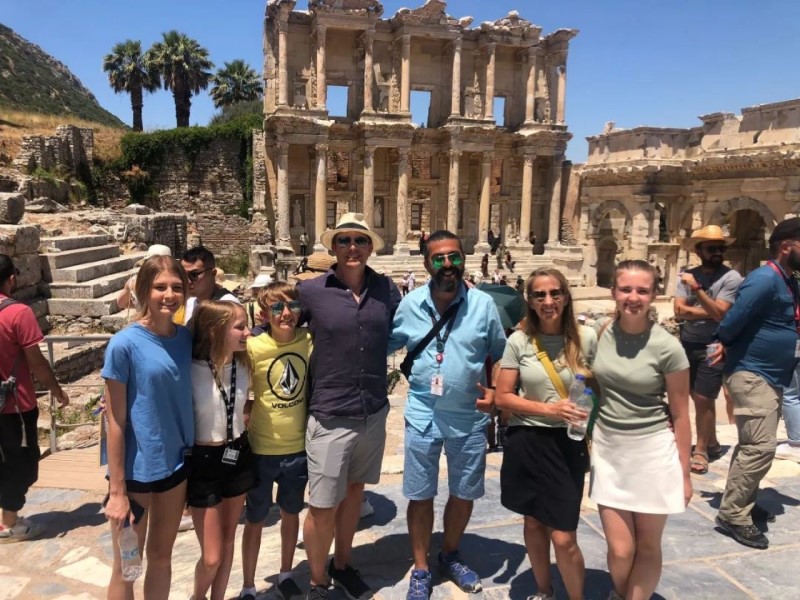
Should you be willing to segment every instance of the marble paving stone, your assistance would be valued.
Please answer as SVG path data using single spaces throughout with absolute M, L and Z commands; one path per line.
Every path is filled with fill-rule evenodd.
M 717 566 L 754 593 L 761 600 L 786 600 L 800 597 L 797 575 L 797 570 L 800 563 L 800 548 L 775 549 L 761 552 L 750 553 L 739 557 L 733 557 L 719 562 Z
M 100 587 L 107 587 L 108 583 L 110 579 L 112 570 L 110 566 L 93 557 L 86 558 L 56 570 L 58 575 Z
M 67 587 L 59 583 L 41 583 L 37 584 L 32 584 L 28 586 L 27 593 L 34 597 L 54 596 L 67 594 L 69 590 Z
M 662 597 L 667 600 L 710 600 L 714 599 L 737 600 L 747 600 L 753 598 L 735 585 L 721 573 L 708 565 L 700 563 L 669 564 L 664 567 L 655 598 Z
M 20 577 L 4 575 L 0 575 L 0 600 L 12 600 L 17 598 L 31 579 L 28 577 Z

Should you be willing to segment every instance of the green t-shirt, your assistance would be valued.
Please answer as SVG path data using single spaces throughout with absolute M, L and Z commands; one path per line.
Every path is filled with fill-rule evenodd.
M 562 398 L 551 381 L 544 367 L 537 357 L 532 342 L 524 331 L 516 331 L 508 338 L 500 367 L 519 371 L 519 397 L 535 402 L 555 403 Z M 565 339 L 563 335 L 539 335 L 541 343 L 567 390 L 573 382 L 573 374 L 566 365 L 564 354 Z M 561 419 L 512 413 L 509 421 L 509 425 L 519 425 L 553 427 L 567 427 L 566 422 Z M 592 328 L 579 325 L 579 333 L 584 364 L 587 368 L 592 364 L 596 346 L 596 333 Z
M 666 387 L 665 375 L 690 368 L 688 360 L 679 341 L 659 325 L 654 325 L 644 333 L 635 335 L 624 333 L 614 321 L 603 332 L 598 342 L 593 371 L 601 389 L 601 393 L 598 421 L 602 426 L 617 430 L 647 433 L 658 431 L 668 426 L 668 406 L 665 401 Z

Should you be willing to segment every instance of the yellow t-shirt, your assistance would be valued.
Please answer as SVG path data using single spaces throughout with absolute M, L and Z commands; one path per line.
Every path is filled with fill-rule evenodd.
M 249 441 L 254 453 L 261 455 L 284 455 L 304 451 L 307 403 L 305 395 L 309 358 L 312 346 L 311 335 L 306 328 L 297 328 L 293 341 L 283 344 L 278 343 L 268 332 L 247 339 L 247 350 L 253 365 L 252 387 L 254 392 L 254 403 L 249 425 Z

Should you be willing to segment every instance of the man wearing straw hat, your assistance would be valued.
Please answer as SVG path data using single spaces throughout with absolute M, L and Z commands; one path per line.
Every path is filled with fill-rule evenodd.
M 700 265 L 682 273 L 674 301 L 674 316 L 682 322 L 680 338 L 690 364 L 690 391 L 696 410 L 696 443 L 692 451 L 690 467 L 693 473 L 706 474 L 709 461 L 721 458 L 721 447 L 716 437 L 715 402 L 722 385 L 722 365 L 709 365 L 707 359 L 707 347 L 714 342 L 719 324 L 734 302 L 742 277 L 739 273 L 723 264 L 725 250 L 734 240 L 725 237 L 721 228 L 713 224 L 695 231 L 689 242 L 701 261 Z
M 349 598 L 360 600 L 374 597 L 371 590 L 350 563 L 353 539 L 361 511 L 364 483 L 375 484 L 379 480 L 386 435 L 385 427 L 388 410 L 386 352 L 394 314 L 400 301 L 400 292 L 390 278 L 377 273 L 366 264 L 369 256 L 383 248 L 383 240 L 372 231 L 361 213 L 345 213 L 334 228 L 321 234 L 321 243 L 336 255 L 336 263 L 323 275 L 301 282 L 298 286 L 303 312 L 301 318 L 307 322 L 315 340 L 310 360 L 306 446 L 309 476 L 309 511 L 304 524 L 304 538 L 311 574 L 311 587 L 307 598 L 313 600 L 326 598 L 329 577 Z M 325 565 L 335 532 L 336 542 L 333 559 Z

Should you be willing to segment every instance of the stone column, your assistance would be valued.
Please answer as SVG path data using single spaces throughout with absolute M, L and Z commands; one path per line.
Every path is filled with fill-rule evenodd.
M 363 214 L 366 221 L 370 228 L 374 227 L 373 217 L 374 199 L 374 159 L 375 147 L 365 146 L 363 158 L 364 163 L 363 180 Z
M 407 219 L 408 172 L 409 162 L 409 150 L 405 148 L 398 149 L 399 154 L 398 165 L 397 210 L 396 218 L 397 224 L 397 231 L 396 242 L 393 249 L 393 255 L 410 255 L 410 248 L 407 241 L 407 234 L 408 230 Z
M 558 77 L 557 84 L 557 97 L 556 120 L 557 124 L 563 124 L 565 121 L 565 105 L 566 83 L 566 64 L 557 66 L 557 73 Z
M 485 97 L 484 118 L 487 120 L 493 120 L 494 87 L 495 79 L 495 54 L 496 44 L 492 43 L 486 45 L 488 56 L 486 71 L 486 84 Z
M 316 81 L 317 89 L 316 108 L 320 110 L 327 110 L 326 104 L 327 100 L 326 67 L 326 27 L 322 25 L 317 25 L 316 32 Z
M 529 124 L 534 122 L 535 93 L 536 75 L 536 56 L 535 47 L 529 47 L 527 55 L 527 66 L 528 70 L 526 92 L 525 115 L 525 123 Z
M 403 113 L 408 113 L 410 104 L 410 65 L 411 43 L 411 36 L 405 33 L 402 37 L 401 72 L 401 87 L 400 110 Z
M 458 234 L 459 203 L 459 167 L 461 151 L 455 150 L 450 150 L 450 158 L 448 186 L 447 223 L 447 229 L 453 233 Z
M 483 152 L 481 168 L 481 190 L 479 210 L 479 223 L 478 227 L 479 231 L 478 243 L 475 247 L 476 254 L 490 252 L 490 247 L 488 243 L 488 236 L 490 209 L 490 195 L 491 191 L 490 186 L 492 160 L 493 156 L 491 152 Z
M 278 105 L 285 106 L 288 104 L 288 87 L 287 74 L 288 64 L 287 60 L 288 30 L 288 14 L 281 10 L 277 23 L 279 35 L 278 38 L 278 52 L 279 56 L 278 65 Z
M 326 250 L 321 242 L 321 236 L 324 232 L 326 228 L 327 178 L 327 156 L 328 144 L 316 144 L 316 157 L 315 208 L 315 235 L 314 252 Z
M 453 42 L 452 82 L 451 99 L 451 118 L 456 118 L 461 116 L 460 101 L 461 103 L 461 92 L 460 88 L 461 82 L 461 61 L 462 37 L 458 36 Z
M 367 30 L 364 34 L 364 46 L 365 50 L 364 65 L 364 94 L 363 98 L 364 102 L 363 112 L 370 113 L 374 112 L 373 105 L 373 50 L 374 30 Z
M 533 154 L 525 154 L 523 160 L 523 168 L 521 206 L 519 222 L 519 229 L 520 243 L 524 244 L 529 242 L 531 227 L 531 213 L 533 198 L 533 168 L 535 157 Z
M 277 214 L 276 241 L 278 246 L 286 247 L 290 246 L 290 223 L 289 216 L 290 212 L 289 199 L 288 174 L 288 156 L 289 144 L 285 142 L 278 142 L 276 146 L 278 154 L 277 167 L 277 206 L 278 216 Z
M 561 195 L 562 169 L 563 156 L 557 156 L 553 162 L 553 175 L 552 179 L 553 183 L 550 205 L 548 233 L 548 245 L 558 244 L 559 238 L 561 213 Z

